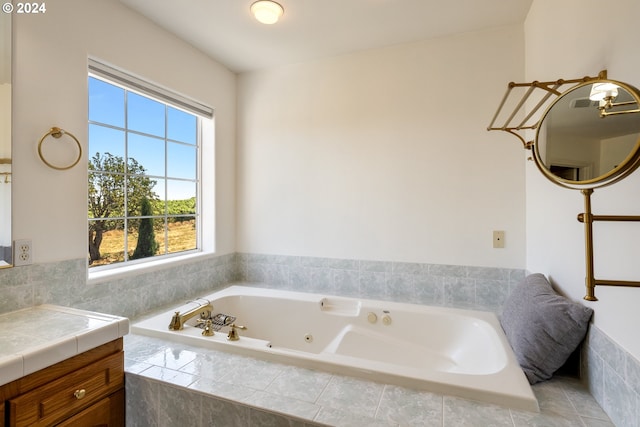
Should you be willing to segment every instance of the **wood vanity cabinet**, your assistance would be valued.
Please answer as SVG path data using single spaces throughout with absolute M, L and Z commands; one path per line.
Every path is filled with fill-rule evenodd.
M 71 427 L 121 427 L 125 426 L 124 373 L 124 358 L 122 337 L 7 384 L 0 386 L 0 397 L 2 401 L 0 412 L 2 425 L 9 427 L 33 426 L 40 427 L 50 426 Z

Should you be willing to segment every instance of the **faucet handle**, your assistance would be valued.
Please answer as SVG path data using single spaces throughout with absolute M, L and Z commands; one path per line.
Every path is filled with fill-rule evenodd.
M 203 330 L 201 334 L 204 336 L 213 336 L 214 334 L 214 329 L 213 324 L 211 319 L 207 319 L 197 319 L 197 323 L 200 324 L 204 324 L 204 326 Z
M 227 340 L 231 341 L 235 341 L 239 340 L 240 337 L 236 329 L 240 329 L 245 330 L 248 328 L 244 326 L 237 325 L 233 323 L 229 325 L 230 329 L 227 338 Z

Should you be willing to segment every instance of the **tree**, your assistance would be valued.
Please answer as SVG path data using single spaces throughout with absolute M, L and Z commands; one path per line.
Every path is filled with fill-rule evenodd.
M 155 234 L 153 224 L 153 219 L 149 217 L 153 214 L 151 204 L 147 197 L 143 197 L 141 205 L 141 217 L 138 232 L 138 239 L 135 250 L 130 259 L 137 259 L 155 255 L 158 249 L 158 245 L 155 239 Z
M 153 191 L 156 182 L 145 176 L 146 169 L 133 158 L 129 158 L 125 169 L 125 162 L 122 157 L 113 155 L 107 152 L 103 155 L 96 153 L 88 163 L 88 216 L 96 219 L 90 221 L 88 230 L 90 263 L 101 258 L 100 249 L 104 232 L 116 228 L 117 222 L 113 218 L 122 218 L 126 215 L 140 211 L 143 198 L 152 199 L 157 196 Z M 126 211 L 125 213 L 125 187 L 127 196 Z

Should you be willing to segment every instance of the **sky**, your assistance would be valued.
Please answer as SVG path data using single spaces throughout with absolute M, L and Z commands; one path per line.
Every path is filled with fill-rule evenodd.
M 122 88 L 89 76 L 89 160 L 97 153 L 110 153 L 124 158 L 126 149 L 127 157 L 135 159 L 157 183 L 154 190 L 161 199 L 175 200 L 186 199 L 196 196 L 196 186 L 194 181 L 197 177 L 197 120 L 196 116 L 133 92 L 126 91 Z M 164 179 L 154 177 L 165 175 L 165 164 L 167 173 L 166 192 Z M 125 123 L 130 131 L 124 131 Z

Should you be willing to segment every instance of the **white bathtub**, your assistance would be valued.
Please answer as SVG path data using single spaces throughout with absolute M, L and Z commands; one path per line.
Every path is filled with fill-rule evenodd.
M 227 341 L 228 326 L 211 336 L 203 336 L 200 328 L 195 327 L 195 318 L 185 323 L 184 330 L 172 331 L 167 328 L 175 310 L 183 312 L 198 305 L 194 302 L 134 324 L 132 332 L 214 349 L 233 352 L 285 363 L 347 375 L 501 405 L 516 409 L 538 411 L 538 403 L 509 345 L 494 313 L 359 299 L 238 286 L 233 286 L 204 297 L 214 305 L 213 314 L 223 313 L 237 318 L 235 324 L 248 327 L 239 331 L 240 340 Z

